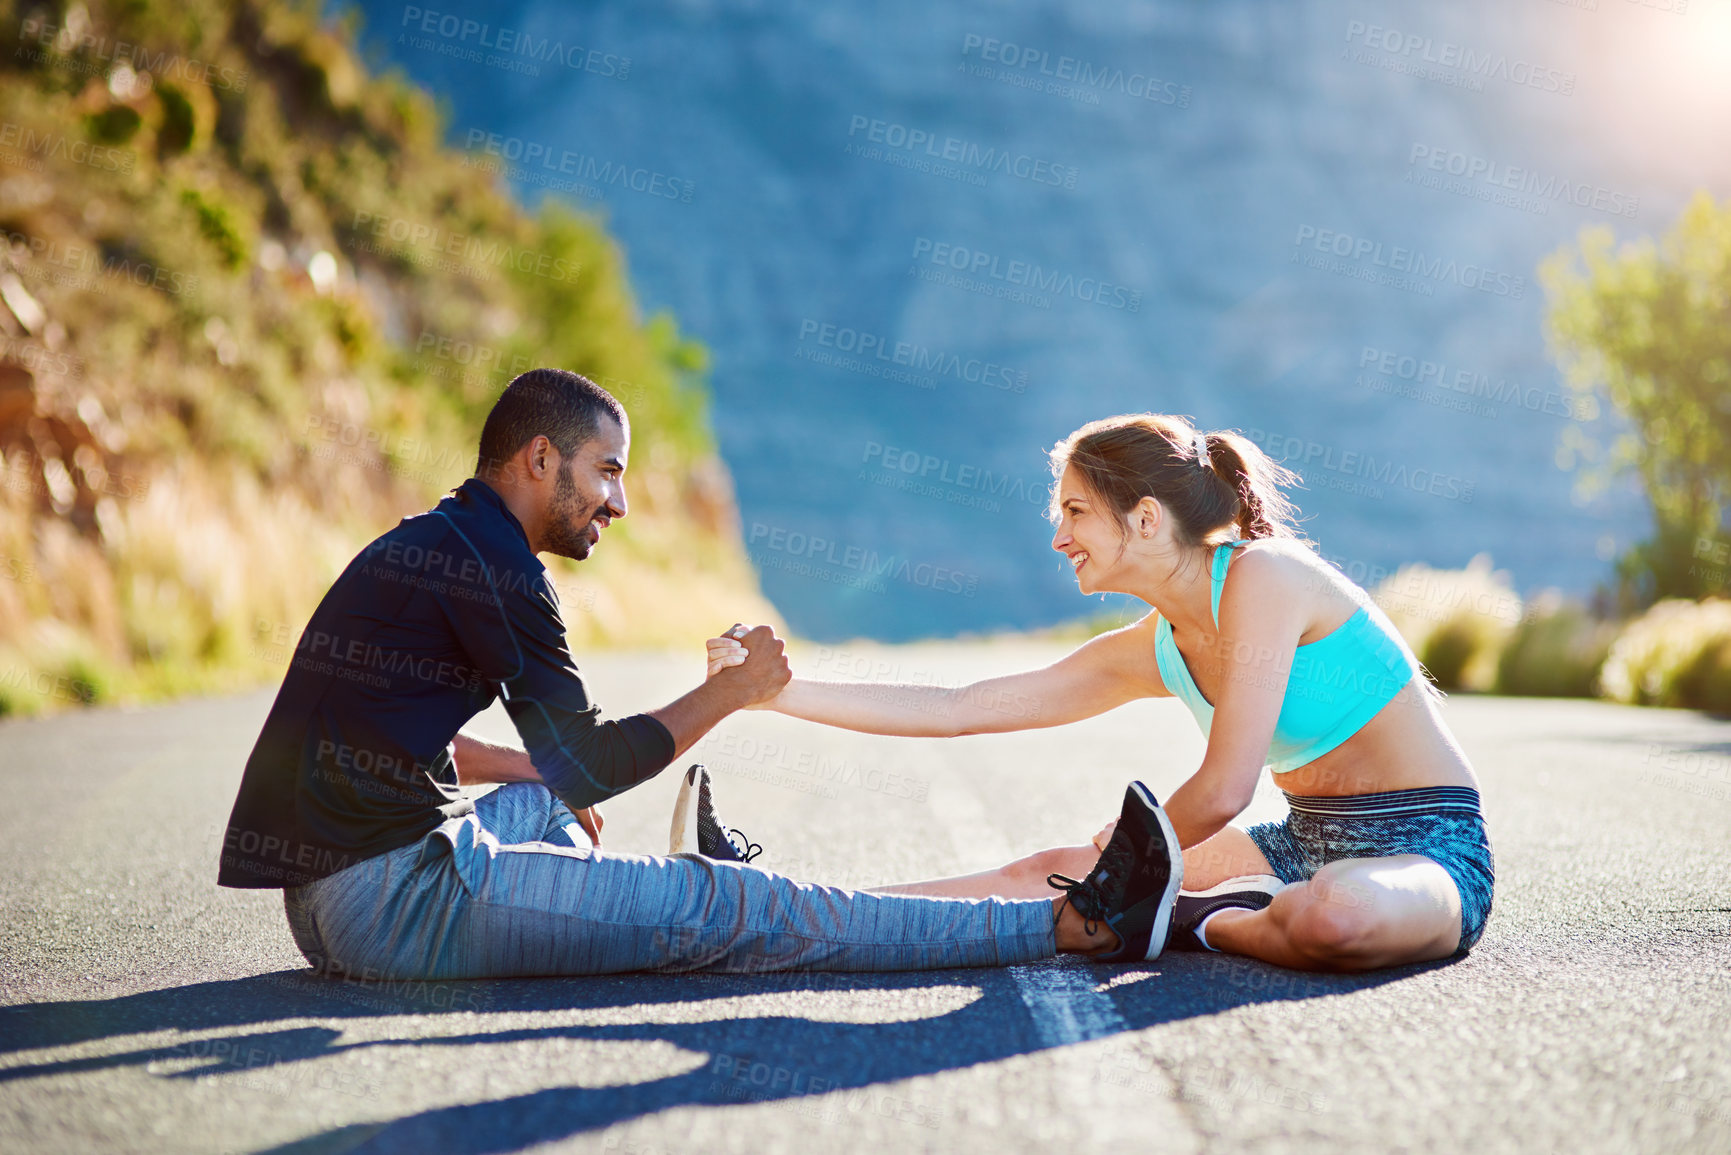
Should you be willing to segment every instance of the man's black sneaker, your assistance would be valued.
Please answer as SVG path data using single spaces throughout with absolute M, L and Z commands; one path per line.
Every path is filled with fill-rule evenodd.
M 1166 944 L 1167 950 L 1208 951 L 1198 932 L 1204 920 L 1218 911 L 1231 908 L 1258 910 L 1265 909 L 1285 884 L 1273 875 L 1254 875 L 1230 879 L 1215 886 L 1198 892 L 1180 891 L 1176 900 L 1169 939 Z
M 749 862 L 761 853 L 762 848 L 737 831 L 729 828 L 718 820 L 713 805 L 709 772 L 702 764 L 694 764 L 684 774 L 676 799 L 670 835 L 670 854 L 693 852 L 715 860 Z
M 1090 874 L 1081 882 L 1053 873 L 1047 883 L 1068 893 L 1069 902 L 1086 921 L 1090 935 L 1101 922 L 1119 936 L 1118 948 L 1090 956 L 1098 960 L 1113 962 L 1157 959 L 1166 943 L 1174 902 L 1182 881 L 1183 865 L 1180 844 L 1167 816 L 1144 784 L 1136 780 L 1127 789 L 1117 828 Z

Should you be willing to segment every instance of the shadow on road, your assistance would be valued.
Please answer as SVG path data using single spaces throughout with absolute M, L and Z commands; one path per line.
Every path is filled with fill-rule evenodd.
M 626 1086 L 562 1087 L 330 1130 L 270 1151 L 285 1153 L 416 1150 L 476 1155 L 561 1139 L 683 1105 L 796 1100 L 813 1091 L 848 1091 L 1047 1050 L 1010 974 L 982 969 L 898 974 L 652 975 L 450 983 L 388 990 L 285 972 L 109 998 L 0 1007 L 0 1055 L 173 1029 L 189 1033 L 258 1026 L 261 1030 L 100 1056 L 37 1063 L 0 1070 L 0 1081 L 196 1058 L 207 1064 L 159 1077 L 181 1079 L 241 1070 L 252 1072 L 378 1046 L 452 1048 L 547 1039 L 661 1041 L 710 1056 L 703 1066 L 684 1074 Z M 959 1009 L 909 1022 L 857 1023 L 774 1015 L 695 1021 L 553 1026 L 342 1042 L 343 1031 L 329 1026 L 272 1027 L 286 1020 L 422 1016 L 471 1011 L 512 1012 L 630 1009 L 653 1019 L 655 1006 L 786 992 L 913 991 L 950 986 L 983 992 Z M 1302 974 L 1235 957 L 1179 955 L 1160 960 L 1158 971 L 1064 962 L 1085 972 L 1095 991 L 1105 991 L 1128 1031 L 1257 1004 L 1337 996 L 1402 980 L 1448 964 L 1438 963 L 1352 976 Z M 736 1076 L 756 1063 L 778 1074 L 759 1083 Z

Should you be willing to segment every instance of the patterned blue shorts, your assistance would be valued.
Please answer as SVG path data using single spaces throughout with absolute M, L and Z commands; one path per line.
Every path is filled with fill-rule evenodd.
M 1282 882 L 1307 881 L 1324 864 L 1341 859 L 1420 854 L 1440 864 L 1454 881 L 1461 897 L 1462 930 L 1458 953 L 1468 951 L 1480 938 L 1492 905 L 1495 866 L 1476 790 L 1459 787 L 1436 787 L 1341 797 L 1287 796 L 1291 812 L 1284 821 L 1258 824 L 1247 831 Z

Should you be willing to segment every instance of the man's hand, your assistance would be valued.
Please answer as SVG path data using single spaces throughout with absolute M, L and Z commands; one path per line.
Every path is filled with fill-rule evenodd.
M 689 693 L 650 715 L 663 723 L 674 739 L 674 761 L 680 757 L 727 715 L 739 709 L 762 708 L 771 702 L 792 679 L 784 653 L 784 643 L 774 635 L 772 628 L 764 625 L 750 630 L 737 624 L 720 638 L 711 639 L 709 644 L 725 643 L 727 650 L 718 660 L 712 660 L 705 682 Z
M 574 811 L 574 816 L 579 824 L 586 832 L 595 846 L 599 848 L 601 844 L 600 834 L 603 824 L 603 819 L 598 806 L 593 806 L 580 810 Z
M 737 684 L 747 698 L 742 708 L 752 709 L 767 706 L 791 679 L 791 671 L 785 656 L 785 643 L 775 636 L 772 627 L 762 626 L 750 629 L 737 623 L 723 635 L 706 642 L 708 661 L 707 679 L 723 685 Z

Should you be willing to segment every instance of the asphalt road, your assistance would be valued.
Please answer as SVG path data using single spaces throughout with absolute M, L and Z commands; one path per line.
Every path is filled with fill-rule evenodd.
M 227 892 L 214 886 L 218 844 L 242 764 L 271 698 L 261 694 L 133 712 L 113 710 L 0 724 L 0 912 L 0 1148 L 8 1152 L 491 1152 L 523 1149 L 659 1153 L 863 1150 L 1008 1151 L 1731 1152 L 1731 722 L 1586 702 L 1456 698 L 1446 713 L 1481 773 L 1498 866 L 1497 904 L 1482 944 L 1462 961 L 1348 978 L 1299 974 L 1240 959 L 1181 955 L 1134 967 L 1078 964 L 891 975 L 653 976 L 459 983 L 392 990 L 306 978 L 281 916 L 280 892 Z M 1073 728 L 945 742 L 862 737 L 759 713 L 732 718 L 699 751 L 716 772 L 724 817 L 767 847 L 760 865 L 820 880 L 859 886 L 984 867 L 1015 853 L 1086 838 L 1115 812 L 1126 780 L 1140 775 L 1163 797 L 1198 763 L 1202 740 L 1178 704 L 1143 702 Z M 827 661 L 899 678 L 957 678 L 1047 658 L 1026 645 L 856 651 Z M 607 657 L 585 663 L 597 697 L 616 714 L 660 704 L 700 674 L 695 658 Z M 668 777 L 608 805 L 605 845 L 661 851 L 675 784 Z M 1247 818 L 1276 816 L 1279 797 L 1268 787 Z M 476 729 L 504 736 L 510 723 L 490 713 Z

